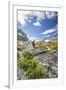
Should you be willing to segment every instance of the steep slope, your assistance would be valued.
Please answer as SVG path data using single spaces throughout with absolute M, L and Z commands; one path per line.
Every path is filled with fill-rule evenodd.
M 17 40 L 20 41 L 24 42 L 28 40 L 27 35 L 20 29 L 18 29 L 17 32 Z

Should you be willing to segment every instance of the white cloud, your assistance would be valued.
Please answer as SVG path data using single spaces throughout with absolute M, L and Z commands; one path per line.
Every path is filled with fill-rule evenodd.
M 50 19 L 58 14 L 54 13 L 56 12 L 51 11 L 47 11 L 43 13 L 45 14 L 44 15 L 49 19 Z
M 50 29 L 46 31 L 45 31 L 42 33 L 43 35 L 55 32 L 56 31 L 58 30 L 56 29 Z
M 36 37 L 28 36 L 28 35 L 26 36 L 30 39 L 28 40 L 34 41 L 35 39 L 35 43 L 36 42 L 41 40 Z
M 39 11 L 35 11 L 34 10 L 33 15 L 37 16 L 37 21 L 39 21 L 45 18 L 44 16 L 44 12 Z
M 28 40 L 34 41 L 32 40 L 36 40 L 36 37 L 28 36 L 26 36 L 30 39 Z
M 30 24 L 32 22 L 29 18 L 28 21 Z
M 45 42 L 49 42 L 51 40 L 46 39 Z
M 31 16 L 37 16 L 37 21 L 39 21 L 43 19 L 44 19 L 44 12 L 38 11 L 27 11 L 19 10 L 18 13 L 18 21 L 23 25 L 27 24 L 26 23 L 26 20 L 30 22 L 32 21 L 30 21 L 33 17 Z M 28 17 L 29 15 L 29 19 Z
M 40 22 L 36 21 L 38 22 L 33 23 L 34 26 L 41 26 Z
M 33 11 L 32 15 L 38 16 L 37 17 L 37 21 L 38 21 L 42 20 L 46 18 L 50 19 L 55 16 L 58 15 L 53 11 Z
M 28 20 L 28 15 L 32 13 L 29 11 L 25 11 L 19 10 L 18 13 L 18 21 L 23 25 L 27 24 L 26 23 L 27 18 Z
M 37 18 L 36 17 L 36 21 L 38 24 L 38 21 L 40 21 L 46 18 L 50 18 L 49 19 L 53 17 L 54 16 L 56 16 L 56 13 L 52 11 L 51 12 L 49 11 L 27 11 L 19 10 L 18 13 L 18 21 L 23 25 L 27 24 L 26 23 L 26 21 L 31 22 L 31 20 L 33 17 L 31 16 L 36 16 Z M 39 25 L 37 24 L 35 22 L 35 25 Z M 28 17 L 29 17 L 29 18 L 28 19 Z

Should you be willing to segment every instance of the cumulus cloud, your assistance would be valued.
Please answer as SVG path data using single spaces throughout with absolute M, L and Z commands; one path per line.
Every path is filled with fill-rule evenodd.
M 36 21 L 38 22 L 33 23 L 34 26 L 41 26 L 40 22 Z

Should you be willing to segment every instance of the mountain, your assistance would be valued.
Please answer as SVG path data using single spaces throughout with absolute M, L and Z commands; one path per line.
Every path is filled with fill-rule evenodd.
M 27 36 L 21 29 L 17 29 L 17 40 L 20 41 L 24 42 L 28 40 Z

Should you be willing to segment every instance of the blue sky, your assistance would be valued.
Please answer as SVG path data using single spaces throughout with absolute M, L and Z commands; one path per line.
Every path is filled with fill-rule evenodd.
M 27 11 L 19 10 L 18 13 L 18 19 L 17 24 L 18 22 L 17 27 L 23 30 L 27 35 L 27 37 L 31 40 L 46 40 L 46 41 L 50 40 L 54 38 L 57 38 L 58 36 L 58 13 L 53 11 Z

